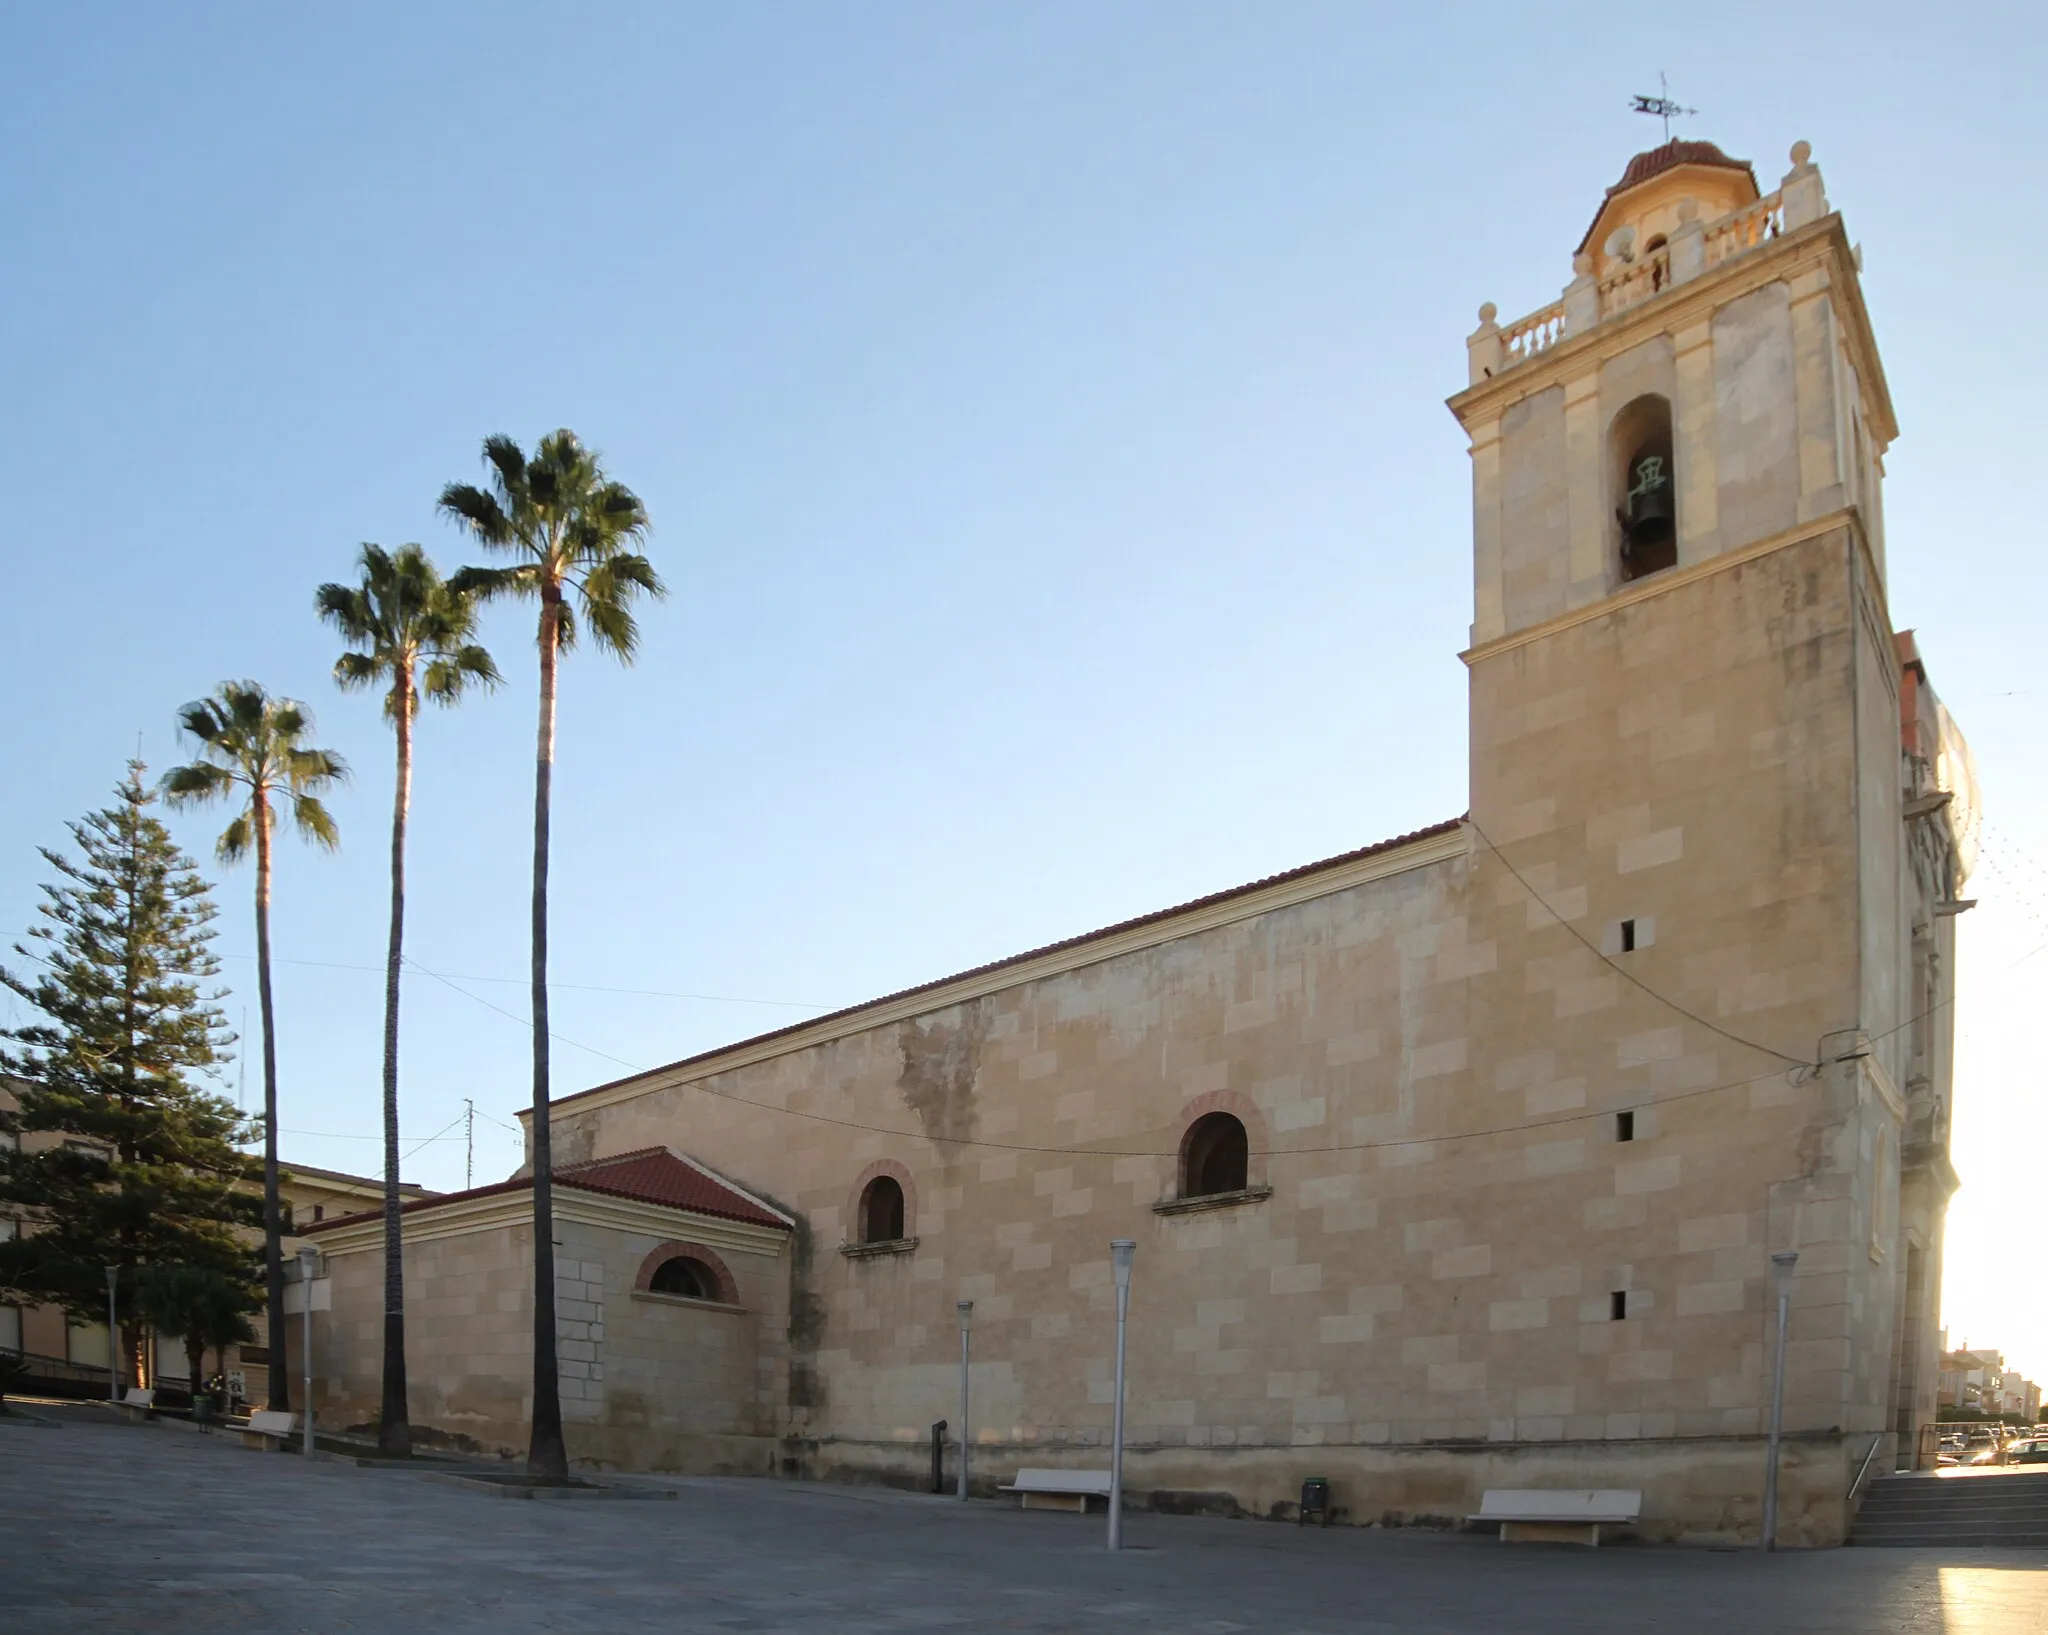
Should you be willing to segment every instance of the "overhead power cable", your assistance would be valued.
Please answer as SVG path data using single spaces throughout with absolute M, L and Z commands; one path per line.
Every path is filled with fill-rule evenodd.
M 821 1011 L 833 1008 L 820 1004 L 750 997 L 664 990 L 654 990 L 556 981 L 551 978 L 549 984 L 551 990 L 588 992 L 632 996 Z M 272 963 L 320 969 L 339 970 L 384 975 L 385 966 L 343 962 L 272 957 Z M 530 978 L 432 972 L 407 955 L 404 962 L 425 973 L 449 980 L 527 986 Z M 255 955 L 232 951 L 219 957 L 253 961 Z
M 1530 896 L 1561 926 L 1607 967 L 1663 1006 L 1731 1042 L 1799 1067 L 1812 1067 L 1816 1065 L 1806 1057 L 1788 1054 L 1774 1047 L 1738 1034 L 1698 1014 L 1658 991 L 1604 952 L 1532 885 L 1474 820 L 1468 817 L 1467 821 L 1480 840 Z

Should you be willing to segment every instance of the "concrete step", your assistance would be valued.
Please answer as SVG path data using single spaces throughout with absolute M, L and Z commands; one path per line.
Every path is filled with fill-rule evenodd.
M 1871 1547 L 1949 1546 L 2048 1547 L 2048 1473 L 2002 1474 L 1947 1479 L 1907 1475 L 1873 1481 L 1850 1532 L 1850 1544 Z

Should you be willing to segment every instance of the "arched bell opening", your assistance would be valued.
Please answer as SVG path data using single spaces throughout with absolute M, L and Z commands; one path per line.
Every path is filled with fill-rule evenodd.
M 1650 267 L 1652 293 L 1663 290 L 1669 278 L 1669 258 L 1666 253 L 1667 241 L 1665 235 L 1659 234 L 1650 238 L 1645 246 L 1644 255 Z
M 1652 394 L 1634 399 L 1615 418 L 1608 436 L 1618 532 L 1617 547 L 1621 581 L 1632 581 L 1676 566 L 1676 483 L 1670 405 L 1666 398 Z

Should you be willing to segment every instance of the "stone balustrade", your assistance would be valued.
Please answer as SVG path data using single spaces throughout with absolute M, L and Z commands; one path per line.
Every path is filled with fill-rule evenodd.
M 1784 232 L 1784 195 L 1780 192 L 1768 195 L 1742 210 L 1731 213 L 1705 228 L 1706 264 L 1711 267 L 1755 248 Z
M 1631 309 L 1713 267 L 1760 248 L 1785 233 L 1821 219 L 1829 212 L 1818 168 L 1811 163 L 1811 147 L 1802 140 L 1791 148 L 1792 168 L 1777 191 L 1703 226 L 1697 220 L 1692 199 L 1681 202 L 1679 225 L 1667 243 L 1595 280 L 1592 258 L 1582 254 L 1574 260 L 1574 280 L 1560 300 L 1503 326 L 1491 302 L 1481 308 L 1479 328 L 1467 339 L 1471 382 L 1475 384 L 1551 350 L 1565 339 Z

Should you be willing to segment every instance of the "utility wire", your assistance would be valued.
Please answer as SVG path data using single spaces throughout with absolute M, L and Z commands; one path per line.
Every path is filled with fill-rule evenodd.
M 1798 1067 L 1813 1067 L 1817 1065 L 1804 1057 L 1787 1054 L 1772 1046 L 1741 1036 L 1698 1014 L 1657 991 L 1605 953 L 1557 910 L 1519 871 L 1473 818 L 1466 820 L 1481 841 L 1532 898 L 1560 925 L 1606 966 L 1662 1005 L 1702 1027 L 1734 1043 Z
M 550 990 L 579 991 L 634 996 L 818 1011 L 832 1008 L 820 1004 L 749 997 L 561 982 L 550 979 Z M 385 966 L 288 958 L 273 956 L 271 963 L 383 975 Z M 530 979 L 450 973 L 442 979 L 524 986 Z M 252 961 L 255 955 L 231 951 L 218 957 Z M 439 976 L 443 974 L 430 971 L 408 955 L 404 962 L 427 974 Z
M 529 1017 L 523 1017 L 462 988 L 453 980 L 419 965 L 408 956 L 404 956 L 404 963 L 442 983 L 456 992 L 531 1030 L 534 1025 Z M 550 1029 L 547 1034 L 551 1039 L 624 1067 L 633 1072 L 646 1071 L 640 1065 L 581 1043 Z

